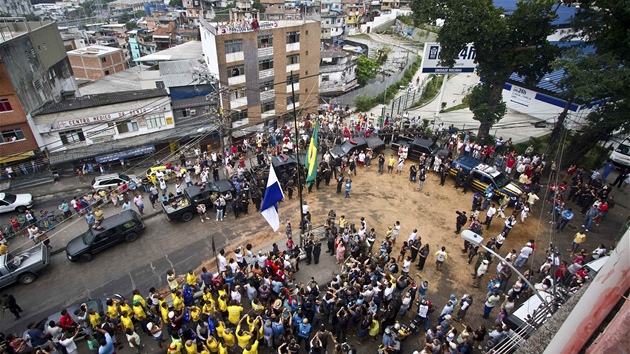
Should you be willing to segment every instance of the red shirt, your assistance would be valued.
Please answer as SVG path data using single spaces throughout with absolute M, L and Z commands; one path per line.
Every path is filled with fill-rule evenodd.
M 74 323 L 73 319 L 72 318 L 69 313 L 66 313 L 65 315 L 60 318 L 59 323 L 61 327 L 65 330 L 72 326 Z

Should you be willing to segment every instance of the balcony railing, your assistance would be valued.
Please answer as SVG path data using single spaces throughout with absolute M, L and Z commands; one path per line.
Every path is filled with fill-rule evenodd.
M 229 63 L 237 61 L 243 61 L 244 59 L 244 52 L 241 51 L 241 52 L 230 53 L 226 54 L 226 63 Z
M 293 86 L 295 91 L 299 91 L 300 86 L 299 83 L 300 82 L 297 82 L 293 84 Z M 292 91 L 292 85 L 288 83 L 286 91 L 287 93 L 291 93 Z
M 269 90 L 265 91 L 262 91 L 260 94 L 260 100 L 263 101 L 273 99 L 275 98 L 275 90 Z
M 244 75 L 241 75 L 237 76 L 228 78 L 228 85 L 234 85 L 244 83 L 246 82 L 246 76 Z
M 237 98 L 230 101 L 230 109 L 235 109 L 244 106 L 246 106 L 248 102 L 247 99 L 247 97 L 239 97 L 241 98 Z
M 288 73 L 292 71 L 296 71 L 295 72 L 299 71 L 300 67 L 300 64 L 298 63 L 294 63 L 296 64 L 291 64 L 287 65 L 287 69 L 286 72 Z
M 300 43 L 298 42 L 294 43 L 290 43 L 286 44 L 286 52 L 297 51 L 301 50 L 300 49 Z
M 265 69 L 267 70 L 263 70 L 259 71 L 259 79 L 261 80 L 267 78 L 273 78 L 274 76 L 274 69 Z
M 258 57 L 273 56 L 273 47 L 265 47 L 263 48 L 258 48 Z

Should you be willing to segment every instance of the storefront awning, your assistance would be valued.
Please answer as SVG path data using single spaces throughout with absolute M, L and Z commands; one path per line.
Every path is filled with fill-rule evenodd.
M 143 146 L 139 147 L 122 151 L 96 157 L 95 159 L 97 163 L 105 163 L 113 161 L 118 161 L 121 159 L 133 157 L 151 153 L 155 151 L 155 146 Z
M 36 155 L 35 154 L 33 150 L 28 151 L 16 153 L 2 156 L 0 156 L 0 164 L 1 164 L 27 159 L 32 157 Z

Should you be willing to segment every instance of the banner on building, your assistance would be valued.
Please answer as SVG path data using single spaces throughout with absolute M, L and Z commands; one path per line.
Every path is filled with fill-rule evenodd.
M 464 48 L 460 52 L 455 60 L 455 64 L 451 67 L 445 67 L 440 64 L 440 54 L 441 52 L 439 43 L 425 43 L 421 66 L 422 70 L 422 73 L 434 73 L 438 74 L 453 73 L 474 72 L 477 65 L 475 61 L 476 56 L 476 52 L 473 44 L 469 44 Z

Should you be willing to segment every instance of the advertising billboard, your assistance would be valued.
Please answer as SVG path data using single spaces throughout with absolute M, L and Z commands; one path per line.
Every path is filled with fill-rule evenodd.
M 422 73 L 434 73 L 438 74 L 457 73 L 474 72 L 477 65 L 475 61 L 476 56 L 476 52 L 473 44 L 469 44 L 464 48 L 460 52 L 455 60 L 454 66 L 450 67 L 445 67 L 440 64 L 440 45 L 437 43 L 426 43 L 424 47 L 424 51 L 422 59 Z

